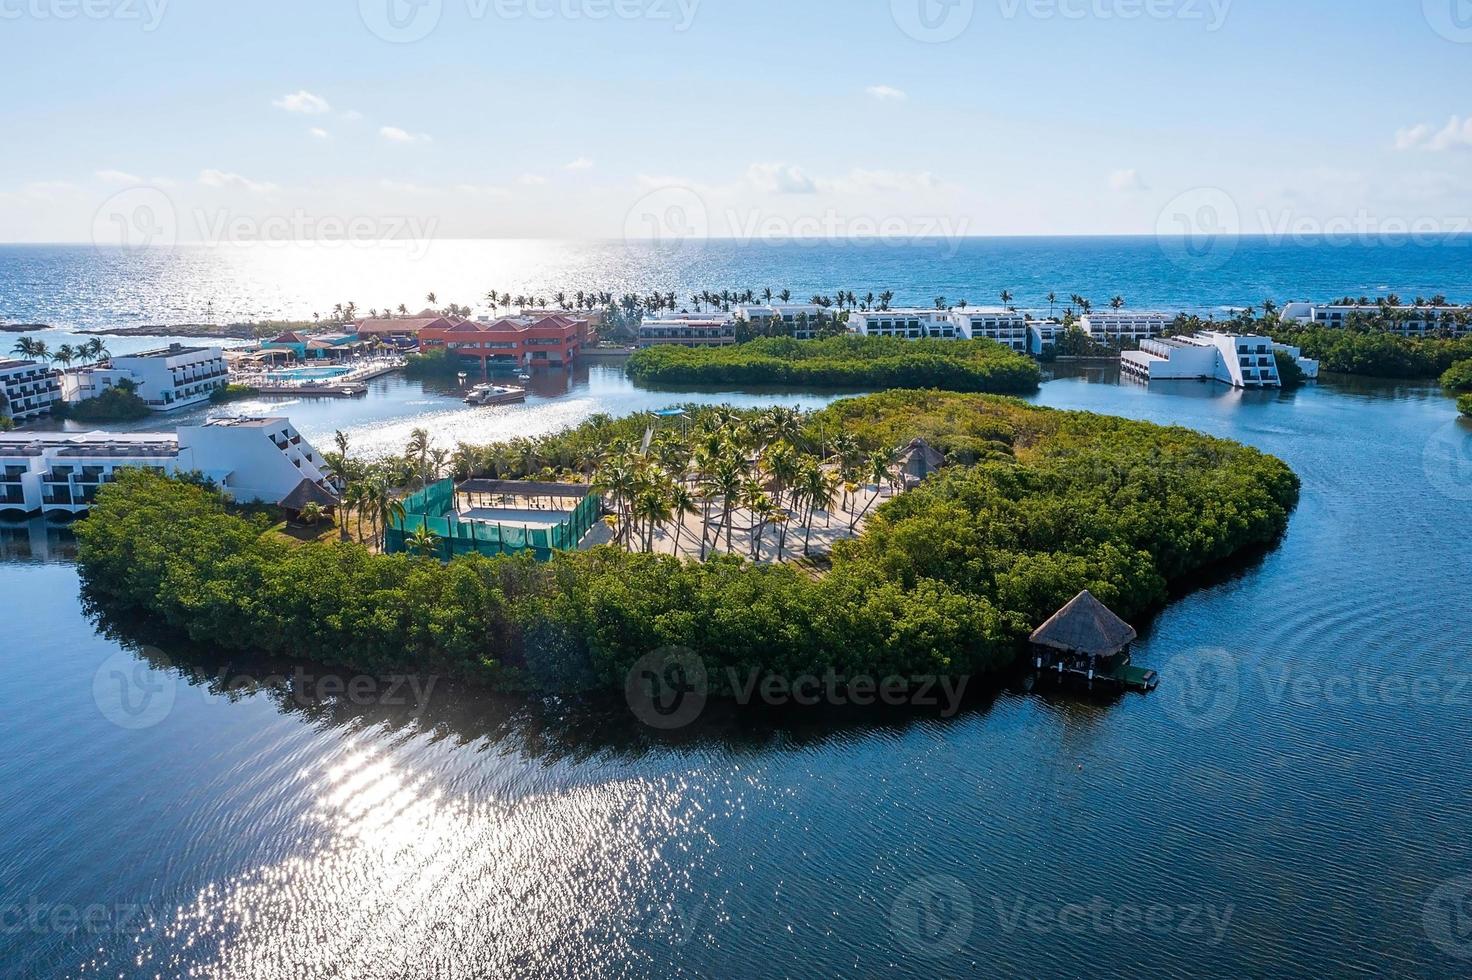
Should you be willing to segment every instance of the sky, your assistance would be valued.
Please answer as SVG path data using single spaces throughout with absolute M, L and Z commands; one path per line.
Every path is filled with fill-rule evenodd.
M 0 0 L 0 48 L 8 82 L 0 117 L 0 242 L 242 241 L 290 238 L 639 238 L 1153 234 L 1223 230 L 1252 234 L 1377 234 L 1472 230 L 1472 0 L 310 0 Z

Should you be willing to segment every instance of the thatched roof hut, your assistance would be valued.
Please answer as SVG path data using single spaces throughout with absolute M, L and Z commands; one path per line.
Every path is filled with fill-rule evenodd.
M 279 506 L 291 514 L 298 516 L 309 503 L 315 503 L 327 510 L 335 508 L 340 504 L 337 497 L 313 481 L 303 478 L 299 484 L 279 502 Z
M 1067 653 L 1104 658 L 1113 657 L 1129 647 L 1137 638 L 1138 632 L 1085 589 L 1033 633 L 1030 639 L 1033 644 Z
M 916 437 L 900 453 L 900 466 L 907 477 L 922 481 L 940 469 L 945 465 L 945 457 L 922 438 Z

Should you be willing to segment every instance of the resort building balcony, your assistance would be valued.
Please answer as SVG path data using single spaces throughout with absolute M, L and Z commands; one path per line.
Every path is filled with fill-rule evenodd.
M 1140 340 L 1139 350 L 1126 350 L 1121 355 L 1121 371 L 1124 376 L 1146 381 L 1181 380 L 1217 381 L 1238 388 L 1280 388 L 1282 384 L 1271 338 L 1228 334 L 1215 331 L 1205 331 L 1194 335 Z
M 119 470 L 138 467 L 164 473 L 202 473 L 237 501 L 278 503 L 305 482 L 326 489 L 330 476 L 321 457 L 284 418 L 239 418 L 212 420 L 200 425 L 180 427 L 175 433 L 0 433 L 0 509 L 29 513 L 46 512 L 74 514 L 89 508 L 101 487 L 114 480 Z

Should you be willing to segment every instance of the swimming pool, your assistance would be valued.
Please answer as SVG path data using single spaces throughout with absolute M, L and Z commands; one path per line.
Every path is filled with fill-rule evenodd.
M 294 368 L 270 372 L 271 380 L 288 381 L 310 381 L 327 380 L 338 378 L 351 372 L 352 368 L 343 366 L 326 367 Z

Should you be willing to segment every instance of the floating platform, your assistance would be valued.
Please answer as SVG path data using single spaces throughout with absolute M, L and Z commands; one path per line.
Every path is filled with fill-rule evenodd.
M 1110 671 L 1091 672 L 1066 667 L 1060 663 L 1046 664 L 1037 659 L 1034 664 L 1039 676 L 1072 680 L 1091 686 L 1096 684 L 1117 689 L 1149 693 L 1158 687 L 1160 678 L 1156 671 L 1127 664 Z
M 255 385 L 257 395 L 289 395 L 323 397 L 358 397 L 367 394 L 367 385 L 357 381 L 351 382 L 298 385 Z

